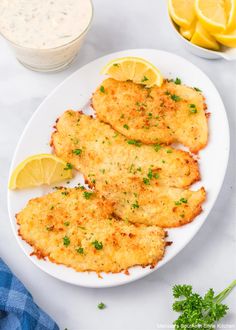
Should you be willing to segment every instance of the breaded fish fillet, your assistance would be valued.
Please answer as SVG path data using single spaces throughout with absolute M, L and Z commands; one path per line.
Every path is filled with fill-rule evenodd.
M 59 119 L 56 125 L 56 130 L 52 135 L 51 143 L 57 156 L 72 164 L 75 168 L 83 173 L 88 181 L 92 182 L 97 180 L 101 180 L 109 185 L 112 177 L 119 177 L 125 180 L 129 178 L 139 179 L 140 185 L 145 186 L 148 179 L 151 186 L 163 184 L 172 187 L 187 187 L 199 180 L 200 176 L 197 162 L 193 158 L 189 153 L 168 147 L 141 145 L 137 140 L 129 140 L 124 137 L 113 130 L 109 125 L 102 123 L 97 119 L 91 118 L 81 113 L 69 110 L 65 112 Z
M 51 143 L 57 155 L 70 163 L 84 174 L 87 182 L 108 199 L 114 203 L 114 211 L 116 215 L 133 223 L 154 224 L 163 227 L 175 227 L 190 222 L 195 216 L 201 212 L 201 205 L 205 199 L 205 193 L 204 188 L 196 192 L 172 187 L 184 187 L 199 179 L 198 165 L 188 153 L 165 147 L 155 150 L 154 146 L 137 146 L 128 144 L 126 139 L 112 130 L 109 126 L 78 112 L 66 111 L 57 122 L 56 130 L 53 134 Z
M 208 138 L 208 128 L 206 115 L 205 111 L 206 107 L 202 93 L 192 88 L 172 82 L 165 81 L 161 87 L 146 88 L 142 85 L 133 83 L 132 81 L 121 82 L 110 78 L 102 82 L 94 94 L 92 100 L 92 105 L 99 119 L 104 122 L 109 124 L 116 130 L 130 139 L 136 139 L 147 144 L 153 144 L 157 143 L 164 144 L 170 144 L 174 142 L 178 142 L 188 147 L 191 151 L 195 153 L 206 146 Z
M 21 212 L 16 215 L 17 221 L 19 225 L 19 235 L 32 246 L 36 255 L 41 258 L 47 257 L 53 262 L 71 267 L 78 271 L 112 272 L 114 273 L 119 272 L 135 265 L 147 266 L 148 265 L 155 266 L 163 257 L 166 243 L 164 230 L 156 226 L 134 225 L 124 221 L 117 220 L 111 215 L 113 210 L 111 203 L 101 198 L 94 193 L 81 189 L 67 189 L 63 188 L 47 195 L 30 200 L 27 205 Z
M 193 191 L 163 186 L 152 186 L 148 185 L 142 187 L 133 180 L 122 182 L 113 178 L 113 184 L 107 185 L 96 184 L 96 188 L 101 190 L 103 195 L 109 200 L 113 202 L 114 213 L 122 219 L 135 223 L 140 223 L 148 225 L 156 225 L 165 228 L 178 227 L 186 224 L 192 221 L 202 210 L 201 206 L 206 197 L 205 189 L 203 187 L 197 191 Z

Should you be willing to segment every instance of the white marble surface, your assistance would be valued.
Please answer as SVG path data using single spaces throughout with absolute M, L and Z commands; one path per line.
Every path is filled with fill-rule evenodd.
M 1 194 L 0 203 L 1 220 L 0 231 L 0 255 L 30 290 L 38 304 L 54 318 L 63 330 L 66 326 L 69 330 L 90 329 L 123 329 L 157 329 L 159 324 L 170 324 L 177 315 L 171 311 L 172 298 L 171 289 L 175 283 L 190 283 L 201 293 L 212 286 L 218 291 L 222 289 L 236 277 L 236 263 L 235 259 L 236 247 L 236 187 L 235 183 L 236 151 L 236 62 L 227 62 L 223 60 L 211 61 L 195 57 L 182 48 L 168 24 L 165 0 L 94 0 L 95 14 L 92 28 L 79 56 L 74 64 L 65 72 L 50 74 L 41 74 L 27 70 L 17 62 L 4 40 L 0 39 L 0 152 L 0 190 Z M 15 147 L 25 125 L 39 104 L 56 85 L 81 66 L 98 57 L 108 53 L 129 48 L 151 48 L 167 50 L 183 56 L 201 68 L 212 80 L 220 92 L 226 107 L 229 119 L 231 134 L 231 151 L 228 169 L 223 187 L 215 206 L 203 227 L 189 245 L 173 260 L 158 271 L 143 279 L 122 287 L 103 289 L 87 289 L 63 283 L 45 274 L 34 266 L 25 256 L 18 246 L 11 230 L 7 210 L 6 192 L 9 167 Z M 232 329 L 236 329 L 236 290 L 227 300 L 232 312 L 224 319 L 224 323 L 233 324 Z M 107 310 L 97 310 L 97 305 L 101 300 L 107 304 Z

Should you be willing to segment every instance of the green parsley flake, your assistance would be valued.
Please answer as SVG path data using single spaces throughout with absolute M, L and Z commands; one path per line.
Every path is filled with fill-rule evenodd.
M 75 149 L 71 152 L 76 155 L 81 155 L 82 151 L 81 149 Z
M 149 80 L 145 75 L 141 81 L 142 82 L 144 82 Z
M 180 101 L 181 99 L 178 95 L 172 94 L 171 97 L 172 100 L 176 102 Z
M 106 305 L 102 302 L 101 302 L 97 305 L 98 309 L 100 309 L 101 310 L 106 308 Z
M 118 67 L 119 67 L 119 64 L 118 63 L 114 63 L 113 66 Z
M 143 180 L 144 184 L 149 185 L 150 185 L 150 180 L 147 178 L 143 178 Z
M 133 205 L 132 203 L 132 208 L 135 208 L 133 209 L 138 208 L 139 208 L 139 205 L 137 199 Z
M 84 253 L 84 249 L 81 247 L 79 247 L 75 249 L 77 253 L 82 254 Z
M 64 221 L 64 226 L 69 226 L 70 224 L 70 222 L 66 221 L 65 223 Z
M 100 86 L 100 91 L 101 93 L 105 93 L 105 89 L 103 85 Z
M 64 236 L 63 239 L 63 245 L 67 247 L 70 245 L 70 240 L 68 236 Z
M 154 150 L 157 152 L 163 147 L 159 144 L 155 144 L 154 146 Z
M 172 149 L 169 149 L 165 152 L 170 153 L 174 152 L 173 151 Z
M 129 126 L 126 124 L 124 124 L 123 127 L 128 130 L 129 130 Z
M 66 170 L 71 170 L 73 167 L 71 163 L 67 163 L 65 168 L 63 169 Z
M 180 85 L 182 83 L 180 78 L 177 77 L 174 82 L 176 85 Z
M 84 191 L 83 196 L 85 199 L 89 200 L 93 194 L 93 192 Z
M 94 241 L 90 244 L 94 245 L 95 249 L 97 250 L 101 250 L 103 247 L 103 243 L 102 242 L 98 242 L 97 240 Z
M 193 88 L 198 92 L 202 92 L 202 90 L 196 87 Z
M 134 145 L 138 147 L 142 147 L 140 146 L 142 145 L 140 141 L 136 140 L 128 140 L 127 143 L 131 145 Z
M 192 113 L 197 113 L 197 109 L 195 104 L 189 104 L 189 109 L 190 107 L 189 111 Z
M 64 191 L 60 193 L 63 195 L 66 196 L 70 193 L 68 191 Z

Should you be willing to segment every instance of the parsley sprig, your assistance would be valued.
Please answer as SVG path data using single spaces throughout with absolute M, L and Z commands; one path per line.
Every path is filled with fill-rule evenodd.
M 175 285 L 173 288 L 173 295 L 176 300 L 175 301 L 172 306 L 174 311 L 181 313 L 178 319 L 174 321 L 175 329 L 185 329 L 189 328 L 194 329 L 202 329 L 204 330 L 214 328 L 217 321 L 218 321 L 226 315 L 228 310 L 229 309 L 227 305 L 222 304 L 222 302 L 228 295 L 236 285 L 236 279 L 224 290 L 219 294 L 215 296 L 213 289 L 209 289 L 207 293 L 202 297 L 198 294 L 193 292 L 192 286 L 188 285 Z

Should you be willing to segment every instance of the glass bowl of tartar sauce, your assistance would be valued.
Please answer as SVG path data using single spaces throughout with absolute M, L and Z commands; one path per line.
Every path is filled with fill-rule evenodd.
M 17 59 L 26 67 L 33 70 L 47 72 L 61 70 L 69 65 L 76 56 L 89 29 L 93 18 L 93 6 L 91 0 L 0 0 L 0 34 L 7 40 L 14 51 Z

